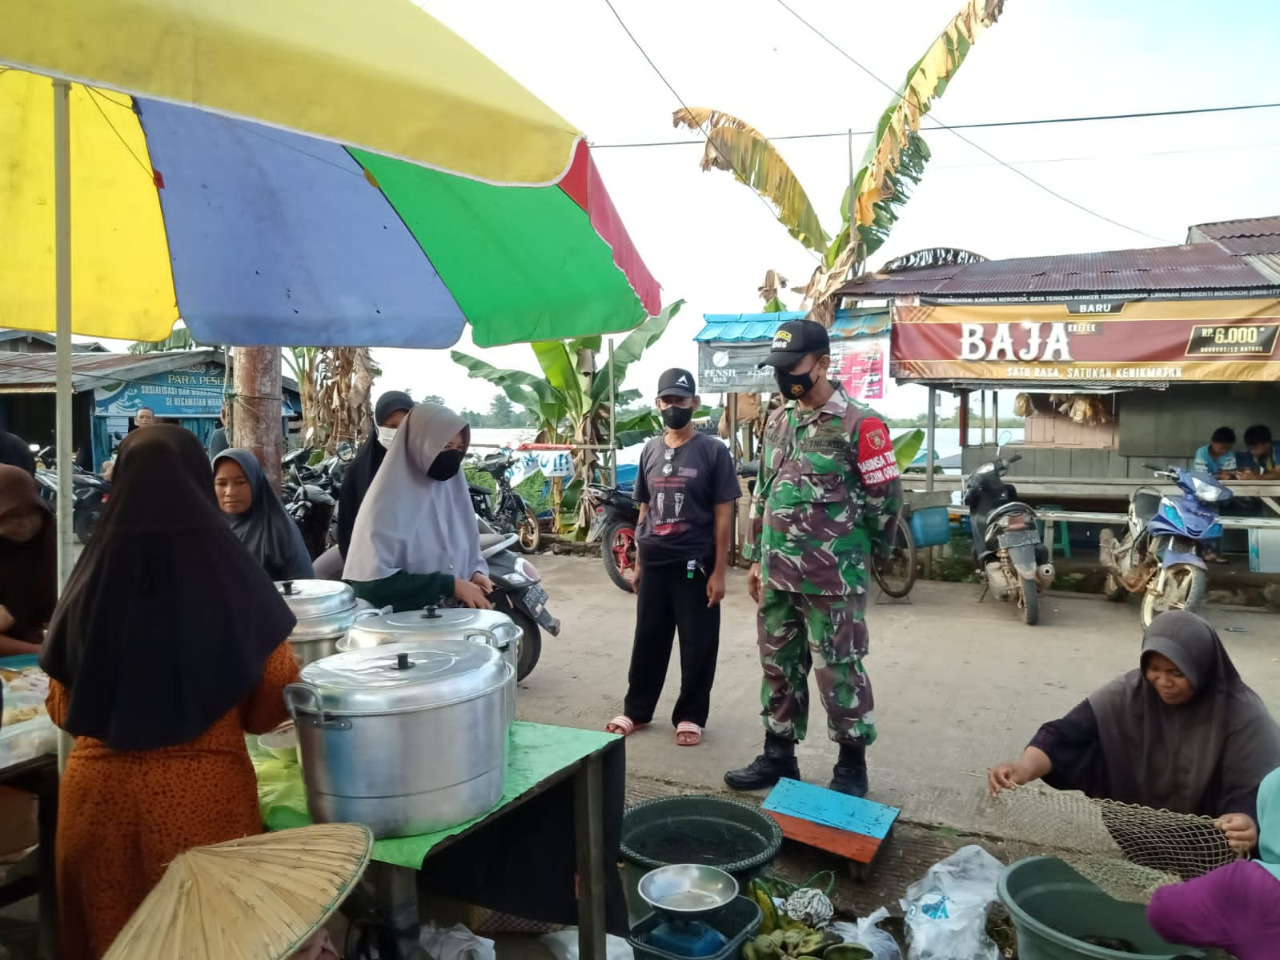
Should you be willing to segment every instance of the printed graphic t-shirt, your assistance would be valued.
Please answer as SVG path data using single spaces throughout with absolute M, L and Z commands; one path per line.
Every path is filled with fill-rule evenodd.
M 684 564 L 691 560 L 702 561 L 714 554 L 714 511 L 716 505 L 736 500 L 741 494 L 729 450 L 718 439 L 699 433 L 681 447 L 668 447 L 663 436 L 650 439 L 642 453 L 634 489 L 635 501 L 649 505 L 648 512 L 636 533 L 643 563 L 647 565 Z

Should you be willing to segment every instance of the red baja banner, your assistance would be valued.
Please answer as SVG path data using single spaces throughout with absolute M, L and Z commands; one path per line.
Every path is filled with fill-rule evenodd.
M 1166 300 L 1106 300 L 976 304 L 900 299 L 892 309 L 891 375 L 900 380 L 940 380 L 1043 381 L 1068 387 L 1072 381 L 1274 381 L 1280 378 L 1277 341 L 1280 330 L 1280 299 Z

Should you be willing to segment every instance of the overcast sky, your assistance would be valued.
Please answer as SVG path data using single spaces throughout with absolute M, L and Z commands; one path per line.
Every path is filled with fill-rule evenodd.
M 685 311 L 626 381 L 649 394 L 662 368 L 696 363 L 693 341 L 704 314 L 758 311 L 756 288 L 769 267 L 802 285 L 815 263 L 749 190 L 722 171 L 700 172 L 701 144 L 670 126 L 678 102 L 632 44 L 602 0 L 414 0 L 477 47 L 586 134 L 616 206 L 642 255 L 664 289 L 664 300 L 686 299 Z M 1280 108 L 1210 115 L 965 131 L 963 135 L 1042 184 L 1121 226 L 1072 207 L 943 130 L 925 131 L 934 159 L 887 243 L 871 263 L 927 246 L 957 246 L 994 258 L 1181 243 L 1189 224 L 1280 213 Z M 931 115 L 949 124 L 1139 112 L 1280 101 L 1275 55 L 1280 39 L 1280 4 L 1270 0 L 1221 0 L 1213 5 L 1187 0 L 1007 0 L 1002 18 L 979 41 Z M 870 130 L 891 99 L 890 93 L 795 19 L 778 0 L 613 0 L 615 8 L 686 104 L 728 110 L 770 135 Z M 961 5 L 959 0 L 914 0 L 898 3 L 787 0 L 794 9 L 865 67 L 894 86 Z M 443 352 L 376 350 L 386 375 L 379 386 L 440 395 L 457 407 L 486 408 L 494 388 L 468 378 Z M 838 205 L 850 171 L 846 137 L 781 142 L 780 151 L 802 180 L 829 233 L 839 227 Z M 892 388 L 881 409 L 896 416 L 924 409 L 921 387 Z M 527 345 L 484 351 L 488 362 L 537 371 Z M 611 147 L 619 144 L 687 138 L 689 146 Z M 859 162 L 870 137 L 857 132 L 853 149 Z

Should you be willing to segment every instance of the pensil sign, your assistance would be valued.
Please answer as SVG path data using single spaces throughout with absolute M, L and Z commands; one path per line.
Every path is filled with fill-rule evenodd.
M 1223 298 L 997 301 L 987 302 L 902 298 L 892 306 L 891 375 L 902 381 L 1044 381 L 1048 387 L 1086 381 L 1190 381 L 1194 382 L 1277 381 L 1280 377 L 1277 341 L 1280 330 L 1280 299 L 1274 298 Z

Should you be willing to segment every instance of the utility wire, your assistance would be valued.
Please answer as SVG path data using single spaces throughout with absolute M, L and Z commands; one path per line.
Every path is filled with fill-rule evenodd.
M 929 114 L 921 119 L 927 119 L 936 127 L 947 131 L 989 158 L 1050 195 L 1089 215 L 1130 232 L 1164 244 L 1172 243 L 1168 239 L 1159 237 L 1130 226 L 1094 210 L 1058 192 L 1002 159 L 944 123 L 933 114 Z M 887 89 L 900 101 L 905 98 L 900 91 L 874 73 L 797 12 L 784 0 L 775 0 L 779 5 L 826 44 L 876 82 Z
M 1200 115 L 1280 108 L 1280 102 L 1125 113 L 967 123 L 950 125 L 949 130 L 1008 128 L 1138 119 Z M 703 146 L 701 141 L 686 139 L 682 140 L 621 142 L 615 143 L 591 143 L 592 149 L 622 149 L 675 146 Z M 845 138 L 852 134 L 856 136 L 871 136 L 875 130 L 847 131 L 839 131 L 770 136 L 770 141 L 797 141 L 823 139 Z
M 624 32 L 654 72 L 689 116 L 692 116 L 687 104 L 647 52 L 619 14 L 611 0 L 603 0 Z M 739 175 L 732 162 L 712 139 L 703 125 L 698 126 L 704 136 L 706 144 L 712 146 L 726 165 L 737 175 Z M 778 213 L 768 199 L 757 190 L 751 190 L 757 196 L 773 218 L 777 219 Z M 805 246 L 802 248 L 820 263 L 822 258 L 814 251 Z

